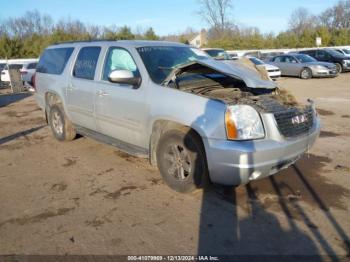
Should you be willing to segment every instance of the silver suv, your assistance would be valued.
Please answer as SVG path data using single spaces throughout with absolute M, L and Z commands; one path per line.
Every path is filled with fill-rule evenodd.
M 312 104 L 304 106 L 296 105 L 284 98 L 274 82 L 263 80 L 253 72 L 233 64 L 226 64 L 205 56 L 202 51 L 182 44 L 150 41 L 94 41 L 65 43 L 49 46 L 40 57 L 35 78 L 36 98 L 39 105 L 44 111 L 54 136 L 61 141 L 74 139 L 77 133 L 111 144 L 133 155 L 149 158 L 151 165 L 157 165 L 164 180 L 172 188 L 181 192 L 188 192 L 203 185 L 208 181 L 228 185 L 238 185 L 274 174 L 280 170 L 291 165 L 313 144 L 320 131 L 320 122 Z

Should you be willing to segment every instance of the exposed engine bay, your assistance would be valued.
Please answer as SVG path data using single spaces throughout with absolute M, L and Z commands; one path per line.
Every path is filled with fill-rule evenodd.
M 274 114 L 277 124 L 282 134 L 286 137 L 291 137 L 303 134 L 309 131 L 313 125 L 314 113 L 313 103 L 306 106 L 299 105 L 295 98 L 286 90 L 280 90 L 277 86 L 273 88 L 255 87 L 248 87 L 243 80 L 228 75 L 211 68 L 195 63 L 184 69 L 179 70 L 168 79 L 168 86 L 182 91 L 191 93 L 213 99 L 219 100 L 229 105 L 242 104 L 249 105 L 255 108 L 259 113 L 270 113 Z M 295 124 L 294 121 L 300 121 Z

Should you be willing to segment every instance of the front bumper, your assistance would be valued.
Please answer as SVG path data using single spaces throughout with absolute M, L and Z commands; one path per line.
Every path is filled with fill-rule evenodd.
M 332 69 L 320 69 L 312 68 L 312 71 L 313 77 L 332 77 L 337 76 L 337 72 L 336 68 Z
M 281 75 L 281 71 L 277 70 L 279 71 L 268 71 L 268 74 L 270 78 L 275 79 L 280 77 Z
M 235 141 L 208 139 L 204 139 L 204 143 L 206 150 L 209 171 L 210 177 L 212 182 L 227 185 L 234 185 L 245 184 L 252 180 L 258 179 L 272 175 L 283 169 L 288 167 L 294 163 L 305 152 L 313 145 L 320 132 L 320 121 L 316 117 L 313 127 L 308 134 L 303 135 L 296 138 L 288 139 L 283 138 L 271 129 L 266 129 L 266 139 L 247 141 Z
M 350 71 L 350 63 L 344 63 L 342 64 L 343 70 L 344 71 Z

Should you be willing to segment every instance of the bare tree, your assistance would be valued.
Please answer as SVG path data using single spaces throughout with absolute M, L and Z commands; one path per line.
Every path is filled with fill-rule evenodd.
M 292 12 L 292 13 L 289 20 L 289 29 L 295 33 L 300 36 L 304 31 L 308 29 L 310 30 L 314 28 L 316 19 L 306 8 L 301 7 L 296 9 Z
M 232 8 L 232 0 L 199 0 L 199 3 L 201 8 L 199 12 L 200 16 L 210 25 L 210 27 L 219 32 L 222 34 L 229 27 L 230 23 L 229 17 L 229 12 Z
M 330 29 L 350 28 L 350 0 L 345 0 L 347 1 L 340 1 L 334 6 L 327 9 L 323 12 L 320 14 L 319 18 L 321 25 L 328 27 Z

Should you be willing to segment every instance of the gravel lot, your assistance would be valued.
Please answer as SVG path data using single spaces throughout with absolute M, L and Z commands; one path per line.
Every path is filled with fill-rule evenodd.
M 350 256 L 350 221 L 349 217 L 350 203 L 350 73 L 345 73 L 335 79 L 322 79 L 302 80 L 295 78 L 283 78 L 279 80 L 280 85 L 288 89 L 301 101 L 311 98 L 316 102 L 323 125 L 321 135 L 316 144 L 297 164 L 275 176 L 234 188 L 214 185 L 205 190 L 200 190 L 190 194 L 180 194 L 171 190 L 163 183 L 157 170 L 151 167 L 146 160 L 132 157 L 111 147 L 83 137 L 70 142 L 59 142 L 55 140 L 32 96 L 24 94 L 10 95 L 1 90 L 0 101 L 0 254 L 128 254 L 173 254 L 295 254 L 324 254 Z

